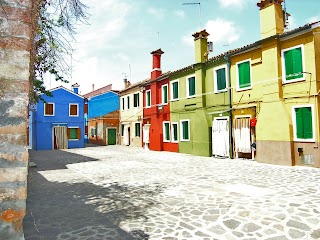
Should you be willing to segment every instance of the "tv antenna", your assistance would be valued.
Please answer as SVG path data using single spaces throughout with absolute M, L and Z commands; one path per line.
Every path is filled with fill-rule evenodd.
M 191 2 L 189 3 L 182 3 L 182 5 L 198 5 L 199 9 L 199 25 L 201 31 L 201 24 L 202 26 L 201 21 L 201 3 L 199 2 Z

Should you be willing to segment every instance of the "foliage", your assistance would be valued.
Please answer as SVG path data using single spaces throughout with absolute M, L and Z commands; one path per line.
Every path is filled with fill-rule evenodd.
M 54 76 L 56 81 L 68 82 L 67 77 L 70 76 L 70 65 L 66 59 L 72 57 L 72 42 L 76 33 L 75 29 L 75 25 L 80 22 L 86 22 L 88 15 L 86 11 L 88 7 L 80 1 L 82 0 L 32 0 L 32 7 L 31 11 L 32 21 L 32 41 L 30 59 L 30 75 L 29 79 L 30 83 L 30 103 L 34 103 L 41 99 L 40 94 L 43 93 L 51 97 L 50 93 L 43 84 L 45 76 L 48 73 Z

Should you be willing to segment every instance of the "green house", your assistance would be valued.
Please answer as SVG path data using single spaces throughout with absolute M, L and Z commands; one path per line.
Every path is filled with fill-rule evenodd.
M 172 128 L 177 136 L 173 136 L 179 141 L 179 152 L 203 156 L 210 156 L 214 155 L 224 157 L 231 157 L 230 146 L 230 115 L 231 111 L 230 100 L 229 69 L 230 65 L 224 54 L 208 59 L 208 47 L 207 37 L 209 34 L 204 30 L 193 34 L 195 45 L 195 63 L 187 67 L 171 72 L 170 77 L 170 107 L 171 109 L 170 116 Z

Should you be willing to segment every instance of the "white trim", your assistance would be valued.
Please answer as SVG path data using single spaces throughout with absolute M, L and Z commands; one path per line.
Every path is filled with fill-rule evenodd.
M 81 138 L 81 128 L 78 126 L 69 126 L 68 125 L 67 130 L 70 128 L 71 129 L 79 129 L 80 133 L 80 138 L 74 139 L 69 139 L 68 137 L 68 141 L 79 141 Z
M 44 113 L 43 111 L 44 116 L 55 116 L 55 103 L 53 102 L 46 102 L 48 103 L 44 103 Z M 46 104 L 52 104 L 53 106 L 53 114 L 51 115 L 46 114 Z
M 195 74 L 191 75 L 190 75 L 186 77 L 186 96 L 187 98 L 191 98 L 196 97 L 196 78 Z M 191 78 L 194 77 L 195 79 L 195 94 L 193 95 L 189 95 L 189 79 Z
M 237 115 L 233 117 L 237 119 L 242 118 L 250 118 L 251 120 L 252 116 L 251 114 L 246 114 L 248 115 Z
M 252 73 L 251 58 L 241 61 L 237 62 L 236 65 L 236 91 L 242 91 L 252 89 Z M 238 65 L 245 62 L 248 62 L 249 60 L 250 74 L 250 86 L 245 88 L 240 88 L 239 83 L 239 78 Z
M 161 92 L 162 105 L 167 105 L 169 101 L 169 89 L 168 84 L 163 84 L 161 87 L 162 91 Z M 167 101 L 165 104 L 164 100 L 164 96 L 163 91 L 164 93 L 164 89 L 165 85 L 167 88 Z
M 163 121 L 163 132 L 162 130 L 163 134 L 163 142 L 170 142 L 171 140 L 171 133 L 170 135 L 171 130 L 170 121 Z M 165 125 L 168 124 L 169 128 L 169 134 L 168 139 L 169 137 L 168 141 L 165 137 L 166 137 L 165 132 L 166 134 L 165 129 Z
M 151 89 L 147 90 L 146 91 L 145 98 L 146 104 L 146 108 L 151 108 L 152 104 L 151 91 Z M 150 92 L 150 105 L 148 105 L 148 92 Z
M 190 130 L 190 120 L 188 119 L 183 119 L 181 120 L 180 121 L 180 140 L 181 142 L 185 142 L 190 141 L 190 135 L 191 135 Z M 188 136 L 189 138 L 187 139 L 183 139 L 183 131 L 182 122 L 188 122 Z
M 140 92 L 137 92 L 133 93 L 133 108 L 139 108 L 140 106 Z M 135 107 L 134 105 L 135 97 L 136 93 L 138 96 L 138 106 Z
M 172 122 L 171 125 L 171 142 L 176 143 L 180 142 L 179 141 L 179 123 L 177 122 Z M 174 130 L 173 125 L 176 125 L 177 127 L 177 140 L 174 140 L 174 135 L 173 128 Z
M 52 92 L 53 92 L 57 90 L 62 89 L 78 97 L 82 99 L 84 99 L 84 97 L 74 92 L 73 91 L 66 88 L 62 86 L 60 86 L 58 87 L 47 91 Z
M 292 106 L 292 117 L 293 125 L 294 141 L 299 142 L 315 142 L 315 135 L 316 131 L 315 120 L 314 108 L 314 104 L 306 104 L 304 105 L 298 105 Z M 297 138 L 297 131 L 296 120 L 296 116 L 295 109 L 301 108 L 305 108 L 306 107 L 311 107 L 312 125 L 312 132 L 313 134 L 312 139 L 303 139 Z
M 79 104 L 77 103 L 69 103 L 69 117 L 79 117 Z M 70 115 L 71 105 L 76 105 L 77 107 L 77 115 Z
M 180 92 L 180 90 L 179 79 L 175 80 L 170 82 L 170 101 L 175 101 L 179 100 Z M 173 98 L 173 85 L 174 83 L 178 83 L 178 96 L 177 98 Z
M 225 64 L 214 68 L 213 69 L 214 85 L 214 93 L 219 93 L 228 91 L 228 87 L 229 85 L 228 80 L 228 76 L 227 65 Z M 225 69 L 225 71 L 226 75 L 225 73 L 226 80 L 225 78 L 226 84 L 226 88 L 221 90 L 216 89 L 218 88 L 217 79 L 217 74 L 216 74 L 218 70 L 220 70 L 221 69 Z
M 162 71 L 161 68 L 154 68 L 153 67 L 152 72 L 155 71 Z
M 284 84 L 296 82 L 303 81 L 306 79 L 306 74 L 304 73 L 301 74 L 304 75 L 300 78 L 290 80 L 286 80 L 286 75 L 285 62 L 284 53 L 293 49 L 300 48 L 301 48 L 302 62 L 302 72 L 305 72 L 305 64 L 304 45 L 302 44 L 298 45 L 296 45 L 296 46 L 284 49 L 281 50 L 281 55 L 282 73 L 282 83 Z

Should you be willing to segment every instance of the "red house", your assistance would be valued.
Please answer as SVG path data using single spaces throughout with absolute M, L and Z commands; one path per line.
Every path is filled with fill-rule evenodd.
M 173 140 L 170 119 L 170 103 L 169 94 L 170 90 L 169 77 L 169 72 L 162 74 L 161 65 L 161 56 L 164 52 L 160 49 L 152 52 L 151 53 L 153 57 L 152 66 L 151 79 L 142 85 L 144 94 L 143 101 L 143 146 L 151 150 L 160 151 L 165 151 L 178 152 L 178 142 Z

